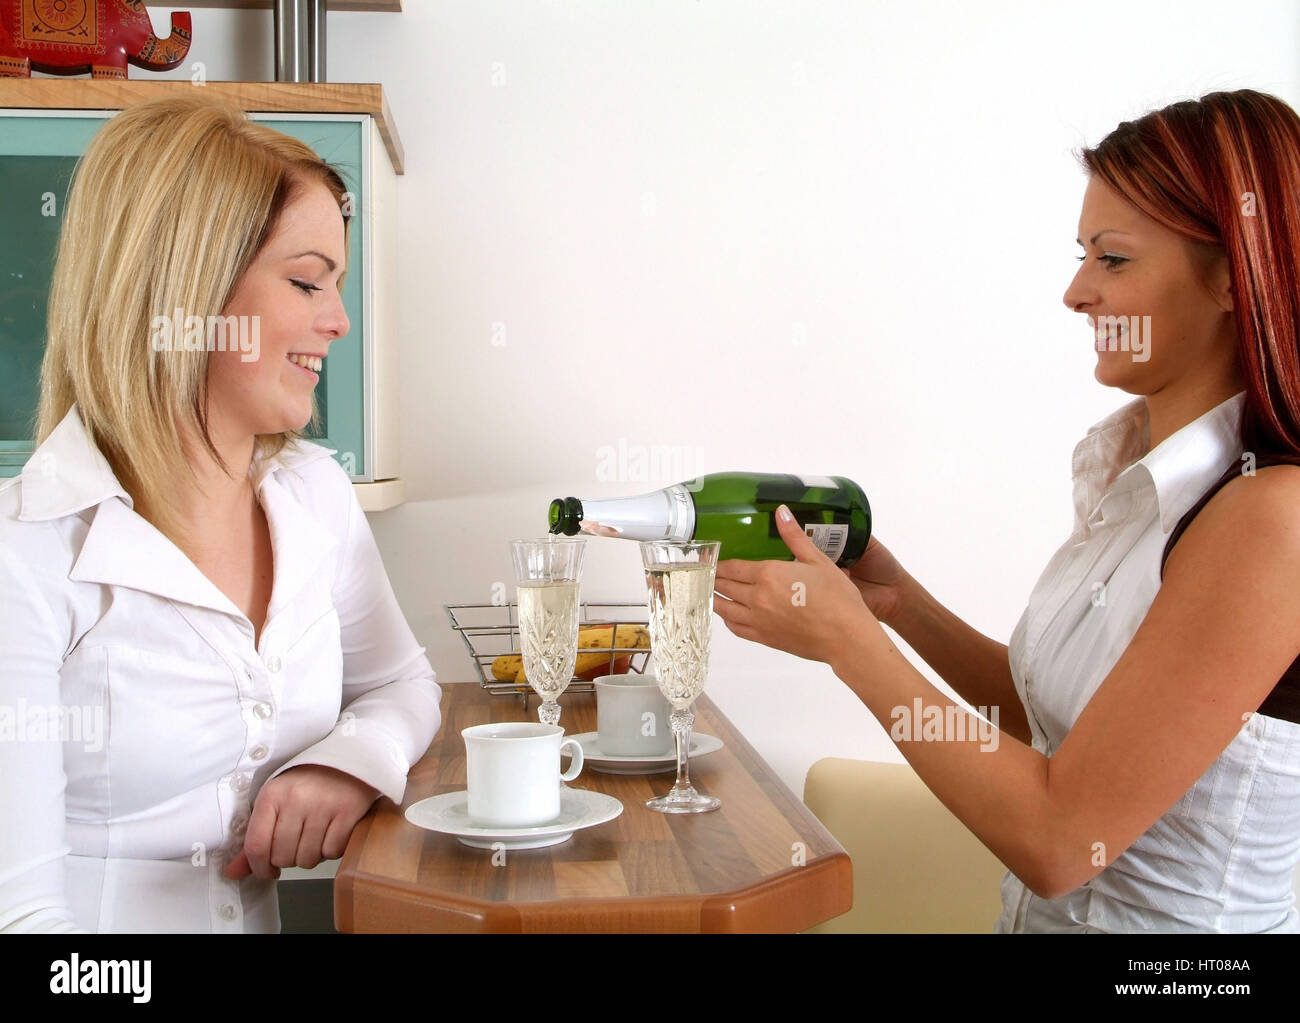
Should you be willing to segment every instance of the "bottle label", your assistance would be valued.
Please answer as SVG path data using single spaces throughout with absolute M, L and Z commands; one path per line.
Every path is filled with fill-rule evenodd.
M 795 476 L 806 488 L 815 488 L 838 489 L 838 485 L 832 478 L 825 476 Z
M 832 524 L 810 523 L 805 526 L 805 533 L 822 552 L 833 561 L 838 561 L 845 548 L 848 537 L 849 527 L 844 524 Z
M 615 536 L 638 541 L 668 540 L 685 541 L 692 539 L 695 526 L 695 508 L 692 496 L 686 486 L 678 484 L 661 490 L 628 498 L 582 501 L 581 532 L 592 535 Z
M 687 542 L 694 538 L 695 524 L 695 505 L 687 485 L 677 484 L 665 489 L 670 507 L 669 530 L 667 538 L 679 542 Z

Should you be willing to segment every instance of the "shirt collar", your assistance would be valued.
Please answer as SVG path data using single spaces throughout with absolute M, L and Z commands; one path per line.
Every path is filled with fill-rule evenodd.
M 127 586 L 194 605 L 242 616 L 241 612 L 174 543 L 133 510 L 133 501 L 86 430 L 75 404 L 22 468 L 20 521 L 51 520 L 97 507 L 69 577 L 73 580 Z M 282 482 L 280 470 L 293 470 L 334 453 L 333 449 L 296 439 L 271 458 L 255 458 L 249 470 L 268 522 L 274 554 L 274 585 L 268 608 L 267 622 L 289 603 L 315 573 L 318 566 L 337 547 L 337 538 Z
M 25 464 L 22 473 L 20 521 L 39 521 L 59 518 L 99 504 L 113 497 L 120 497 L 128 508 L 133 508 L 133 500 L 122 486 L 105 457 L 89 436 L 75 401 L 65 416 Z M 277 455 L 267 458 L 258 453 L 249 469 L 256 490 L 260 491 L 269 475 L 279 469 L 295 469 L 336 451 L 310 442 L 295 440 L 287 444 Z
M 1144 485 L 1153 487 L 1162 531 L 1169 534 L 1181 517 L 1241 453 L 1241 415 L 1247 393 L 1243 390 L 1211 409 L 1148 451 L 1150 441 L 1149 418 L 1145 398 L 1137 398 L 1091 427 L 1075 449 L 1072 462 L 1076 527 L 1084 532 L 1104 498 Z

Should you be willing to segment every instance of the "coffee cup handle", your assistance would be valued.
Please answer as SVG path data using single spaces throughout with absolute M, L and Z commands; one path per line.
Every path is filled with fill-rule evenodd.
M 581 771 L 583 766 L 583 751 L 581 745 L 576 739 L 568 738 L 561 743 L 560 750 L 562 756 L 566 747 L 571 747 L 570 753 L 572 758 L 570 768 L 566 771 L 561 773 L 560 777 L 562 781 L 570 781 L 575 779 Z

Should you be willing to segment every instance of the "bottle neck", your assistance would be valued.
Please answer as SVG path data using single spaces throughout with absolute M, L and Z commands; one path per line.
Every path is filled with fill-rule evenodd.
M 678 484 L 659 491 L 634 497 L 603 500 L 582 500 L 583 532 L 602 533 L 601 527 L 614 529 L 621 538 L 636 540 L 652 540 L 667 539 L 685 541 L 692 539 L 695 528 L 695 509 L 693 500 L 685 485 Z

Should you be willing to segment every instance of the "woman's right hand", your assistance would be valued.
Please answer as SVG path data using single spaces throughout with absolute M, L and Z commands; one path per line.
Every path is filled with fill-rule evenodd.
M 841 569 L 857 587 L 871 612 L 882 623 L 891 624 L 901 610 L 905 599 L 905 585 L 910 579 L 909 575 L 876 537 L 872 536 L 862 557 L 851 568 Z

